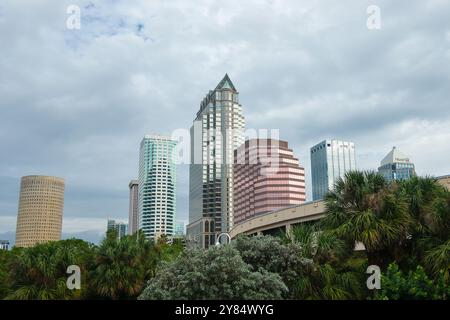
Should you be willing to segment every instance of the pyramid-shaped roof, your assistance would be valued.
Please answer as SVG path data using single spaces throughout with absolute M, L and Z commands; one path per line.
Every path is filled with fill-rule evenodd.
M 229 74 L 225 74 L 224 78 L 221 80 L 215 89 L 215 90 L 226 89 L 230 89 L 234 91 L 237 91 L 228 75 Z
M 410 163 L 410 161 L 409 156 L 406 155 L 401 152 L 395 147 L 393 147 L 393 148 L 385 157 L 381 162 L 381 164 L 382 166 L 387 164 L 396 163 Z

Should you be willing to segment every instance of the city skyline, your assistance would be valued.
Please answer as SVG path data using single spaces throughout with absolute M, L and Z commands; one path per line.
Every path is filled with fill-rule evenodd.
M 142 3 L 121 12 L 120 4 L 84 9 L 90 19 L 83 20 L 82 29 L 76 32 L 65 30 L 66 4 L 27 4 L 27 11 L 20 2 L 6 1 L 0 21 L 2 39 L 11 43 L 0 53 L 3 75 L 0 88 L 1 101 L 0 142 L 3 151 L 0 163 L 0 235 L 14 233 L 17 215 L 20 177 L 31 174 L 63 176 L 66 182 L 63 234 L 78 234 L 90 231 L 101 234 L 107 217 L 127 219 L 129 200 L 128 181 L 136 177 L 139 140 L 149 131 L 167 134 L 178 128 L 188 129 L 197 108 L 199 98 L 227 72 L 239 88 L 248 128 L 280 128 L 280 139 L 286 140 L 304 166 L 309 200 L 311 187 L 309 148 L 318 141 L 331 138 L 354 141 L 358 149 L 357 160 L 358 168 L 376 170 L 388 150 L 395 146 L 413 158 L 418 174 L 442 176 L 450 173 L 450 150 L 442 147 L 450 137 L 450 114 L 445 105 L 450 91 L 448 79 L 448 47 L 450 35 L 445 27 L 446 6 L 437 2 L 423 3 L 414 0 L 408 7 L 408 19 L 404 21 L 405 6 L 380 1 L 385 23 L 380 31 L 368 31 L 365 25 L 366 13 L 364 4 L 328 5 L 308 3 L 305 8 L 294 2 L 284 4 L 286 9 L 275 3 L 260 6 L 261 10 L 246 10 L 246 4 L 196 5 L 188 12 L 174 8 L 159 8 L 155 5 Z M 188 167 L 181 164 L 178 171 L 178 217 L 188 222 Z M 173 18 L 182 23 L 173 30 Z M 25 49 L 17 39 L 27 42 L 30 46 Z M 33 30 L 23 36 L 22 29 Z M 287 9 L 298 14 L 291 17 Z M 270 28 L 259 23 L 265 20 Z

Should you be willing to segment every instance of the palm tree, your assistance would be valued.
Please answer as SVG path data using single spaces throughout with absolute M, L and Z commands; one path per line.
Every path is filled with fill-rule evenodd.
M 414 222 L 411 231 L 410 241 L 405 256 L 415 258 L 414 263 L 422 262 L 425 267 L 433 276 L 437 277 L 441 271 L 445 273 L 445 278 L 449 281 L 450 253 L 450 192 L 430 177 L 413 177 L 411 179 L 399 182 L 398 193 L 407 199 L 410 214 Z
M 361 285 L 362 281 L 359 273 L 351 271 L 342 271 L 329 264 L 315 264 L 304 270 L 302 275 L 299 278 L 296 286 L 293 290 L 295 299 L 300 299 L 315 300 L 319 299 L 328 300 L 342 300 L 358 298 L 362 296 L 363 289 Z
M 321 230 L 320 224 L 301 224 L 292 228 L 290 232 L 284 235 L 285 242 L 291 242 L 300 245 L 302 256 L 310 260 L 310 264 L 305 264 L 297 281 L 292 291 L 293 297 L 297 299 L 331 299 L 335 300 L 348 299 L 361 296 L 362 291 L 360 275 L 362 274 L 360 268 L 349 267 L 346 261 L 350 258 L 353 253 L 353 246 L 349 247 L 333 233 L 327 230 Z
M 67 277 L 66 269 L 70 265 L 79 265 L 83 276 L 87 259 L 92 249 L 92 245 L 80 240 L 71 239 L 62 241 L 39 244 L 33 247 L 19 250 L 12 260 L 8 277 L 8 281 L 11 287 L 11 292 L 7 295 L 6 299 L 33 299 L 37 300 L 60 299 L 79 299 L 85 290 L 69 290 L 66 285 Z
M 117 299 L 123 298 L 127 299 L 137 297 L 142 291 L 144 286 L 148 280 L 154 277 L 162 261 L 171 259 L 179 254 L 183 249 L 167 244 L 165 240 L 155 242 L 147 240 L 144 233 L 140 230 L 139 232 L 131 236 L 126 236 L 119 239 L 114 231 L 108 232 L 106 237 L 101 244 L 96 253 L 95 264 L 91 273 L 91 285 L 94 295 L 104 298 Z
M 369 264 L 374 264 L 383 267 L 398 254 L 397 248 L 402 247 L 407 241 L 410 231 L 412 220 L 408 212 L 408 205 L 406 199 L 396 191 L 397 186 L 388 184 L 382 176 L 373 172 L 363 172 L 353 171 L 345 174 L 344 179 L 338 179 L 333 190 L 326 195 L 325 200 L 327 215 L 322 221 L 324 228 L 333 232 L 338 237 L 346 242 L 350 247 L 359 242 L 364 244 Z
M 326 230 L 322 230 L 319 224 L 313 224 L 303 223 L 293 227 L 290 232 L 283 234 L 284 242 L 296 243 L 300 245 L 302 256 L 308 259 L 311 259 L 319 263 L 322 263 L 336 261 L 346 253 L 346 249 L 345 242 L 340 239 L 334 234 Z

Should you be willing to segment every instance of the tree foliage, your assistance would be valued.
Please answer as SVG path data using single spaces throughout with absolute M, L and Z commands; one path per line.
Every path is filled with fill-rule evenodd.
M 155 243 L 146 239 L 142 231 L 141 231 L 132 236 L 126 236 L 119 239 L 115 233 L 109 233 L 106 238 L 100 245 L 96 251 L 94 266 L 90 274 L 90 280 L 94 296 L 112 299 L 126 299 L 135 298 L 142 292 L 144 284 L 155 275 L 157 269 L 161 261 L 166 260 L 170 260 L 181 252 L 180 245 L 168 245 L 165 239 L 160 240 Z
M 43 243 L 30 248 L 15 248 L 11 251 L 0 251 L 0 298 L 25 300 L 26 299 L 42 300 L 53 299 L 120 299 L 129 299 L 136 298 L 141 292 L 146 281 L 154 276 L 163 260 L 173 260 L 182 250 L 181 243 L 169 244 L 164 241 L 153 242 L 146 239 L 142 233 L 123 237 L 119 240 L 116 232 L 109 232 L 106 237 L 98 247 L 85 241 L 74 239 Z M 70 264 L 80 266 L 81 276 L 81 290 L 71 290 L 67 288 L 67 268 Z
M 139 298 L 143 300 L 150 299 L 195 299 L 199 300 L 212 299 L 279 299 L 287 292 L 287 288 L 278 274 L 269 272 L 262 268 L 257 271 L 253 271 L 250 265 L 246 264 L 236 249 L 228 245 L 213 247 L 207 250 L 187 250 L 177 259 L 170 263 L 166 263 L 156 276 L 149 281 L 147 286 Z
M 81 270 L 81 274 L 85 273 L 86 268 L 91 256 L 91 245 L 81 240 L 72 239 L 39 244 L 31 248 L 16 250 L 17 254 L 12 259 L 9 264 L 10 271 L 7 277 L 6 282 L 11 290 L 5 299 L 36 299 L 40 300 L 61 299 L 76 299 L 81 297 L 83 290 L 69 290 L 66 285 L 67 277 L 67 267 L 71 265 L 78 265 Z
M 282 243 L 282 239 L 270 236 L 256 236 L 254 237 L 238 237 L 232 246 L 237 249 L 241 256 L 244 262 L 250 266 L 254 272 L 263 269 L 269 272 L 276 273 L 280 275 L 285 283 L 289 286 L 296 282 L 306 264 L 312 263 L 310 259 L 306 259 L 302 254 L 302 247 L 296 243 Z
M 156 242 L 147 240 L 142 232 L 118 239 L 116 231 L 109 232 L 99 246 L 73 239 L 40 244 L 32 248 L 16 248 L 8 252 L 0 252 L 0 298 L 15 299 L 144 299 L 373 299 L 448 299 L 450 274 L 450 192 L 428 177 L 415 177 L 408 180 L 389 183 L 381 176 L 373 172 L 350 172 L 336 182 L 335 188 L 325 197 L 326 215 L 321 221 L 293 226 L 289 232 L 277 237 L 269 236 L 239 237 L 230 244 L 203 250 L 184 250 L 181 243 L 161 236 Z M 370 292 L 366 287 L 367 265 L 379 265 L 382 273 L 381 290 Z M 82 290 L 68 290 L 66 268 L 73 263 L 81 268 Z M 362 241 L 366 250 L 357 252 L 354 245 Z
M 408 210 L 408 203 L 404 196 L 396 191 L 396 186 L 390 186 L 381 175 L 371 172 L 364 172 L 354 171 L 346 173 L 344 179 L 339 178 L 335 184 L 334 190 L 330 191 L 325 198 L 327 214 L 322 222 L 325 228 L 331 230 L 349 245 L 355 245 L 358 241 L 364 244 L 369 262 L 383 267 L 387 265 L 388 261 L 396 256 L 396 248 L 403 245 L 409 237 L 412 220 Z
M 430 278 L 426 273 L 423 267 L 417 266 L 415 270 L 410 270 L 409 272 L 405 273 L 400 270 L 396 263 L 390 264 L 386 272 L 382 277 L 381 284 L 381 290 L 376 295 L 376 299 L 393 300 L 397 300 L 401 299 L 406 300 L 447 300 L 450 293 L 450 288 L 446 284 L 443 272 L 442 271 L 436 279 Z

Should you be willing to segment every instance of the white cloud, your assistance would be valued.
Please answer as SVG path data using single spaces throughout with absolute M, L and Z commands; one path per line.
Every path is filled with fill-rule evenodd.
M 101 234 L 105 233 L 107 224 L 107 220 L 105 219 L 94 218 L 74 217 L 64 217 L 63 220 L 62 232 L 67 234 L 83 232 L 90 231 L 97 232 Z M 0 216 L 0 233 L 10 232 L 16 230 L 17 216 Z M 123 220 L 122 218 L 117 220 Z
M 0 233 L 10 232 L 11 231 L 15 231 L 16 229 L 16 225 L 17 217 L 15 216 L 4 216 L 0 215 Z
M 382 30 L 370 31 L 366 29 L 367 7 L 372 1 L 342 1 L 334 3 L 323 0 L 214 1 L 204 0 L 194 2 L 182 0 L 162 1 L 76 1 L 81 8 L 82 30 L 66 30 L 67 6 L 74 1 L 28 1 L 6 0 L 0 6 L 0 114 L 0 176 L 18 178 L 24 175 L 38 173 L 63 176 L 66 180 L 65 220 L 65 228 L 72 230 L 76 225 L 97 230 L 104 229 L 107 215 L 126 218 L 128 210 L 128 182 L 137 176 L 138 150 L 141 137 L 148 132 L 167 134 L 178 128 L 189 128 L 202 98 L 228 72 L 238 89 L 248 128 L 281 128 L 281 138 L 287 140 L 304 166 L 309 181 L 309 147 L 324 139 L 337 138 L 355 140 L 360 168 L 375 168 L 394 144 L 413 158 L 419 173 L 449 174 L 450 149 L 446 145 L 450 132 L 450 109 L 448 105 L 450 89 L 450 47 L 448 21 L 450 2 L 445 0 L 398 2 L 378 0 L 382 15 Z M 15 219 L 8 220 L 17 207 L 17 194 L 0 194 L 1 229 L 15 230 Z M 187 167 L 179 167 L 178 219 L 187 219 L 188 200 Z
M 89 231 L 93 231 L 102 234 L 106 232 L 107 223 L 107 219 L 90 218 L 64 217 L 63 220 L 62 232 L 67 234 L 84 232 Z

